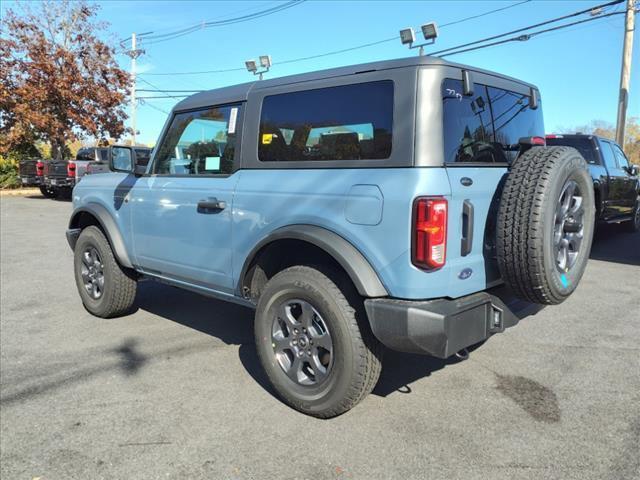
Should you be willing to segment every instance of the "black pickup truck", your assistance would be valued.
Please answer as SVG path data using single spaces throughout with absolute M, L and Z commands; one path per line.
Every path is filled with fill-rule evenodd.
M 624 222 L 629 229 L 634 232 L 640 230 L 640 188 L 639 167 L 630 163 L 619 145 L 612 140 L 593 135 L 579 134 L 566 134 L 561 135 L 546 135 L 546 145 L 570 146 L 576 148 L 587 161 L 594 184 L 597 220 L 608 223 L 617 223 Z
M 20 161 L 19 164 L 19 175 L 23 186 L 28 187 L 26 186 L 38 187 L 43 195 L 49 198 L 54 196 L 54 192 L 49 187 L 45 185 L 44 176 L 45 166 L 46 161 L 40 158 L 28 158 Z

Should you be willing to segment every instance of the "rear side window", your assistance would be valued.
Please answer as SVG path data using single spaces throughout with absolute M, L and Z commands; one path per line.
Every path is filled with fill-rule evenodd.
M 619 168 L 625 168 L 629 167 L 629 163 L 626 157 L 618 145 L 612 143 L 611 145 L 613 149 L 616 160 Z
M 393 101 L 393 81 L 379 81 L 267 96 L 263 101 L 260 125 L 258 154 L 261 161 L 303 161 L 385 159 L 390 157 L 392 146 Z
M 445 155 L 445 161 L 449 163 L 463 162 L 482 163 L 511 162 L 517 154 L 517 144 L 520 137 L 545 136 L 541 108 L 532 109 L 529 104 L 529 96 L 511 91 L 478 84 L 474 84 L 474 93 L 471 97 L 462 95 L 463 88 L 460 80 L 447 79 L 443 83 L 443 108 Z
M 584 159 L 590 164 L 598 164 L 597 157 L 595 151 L 594 141 L 592 138 L 582 137 L 561 137 L 551 138 L 547 137 L 546 141 L 547 145 L 554 146 L 569 146 L 577 149 Z M 602 142 L 603 150 L 607 150 L 611 150 L 605 142 Z M 603 156 L 606 157 L 606 153 L 603 151 Z M 611 155 L 610 151 L 607 153 Z
M 211 107 L 194 111 L 177 113 L 174 117 L 159 148 L 154 164 L 153 173 L 168 175 L 197 175 L 232 174 L 235 159 L 236 133 L 236 122 L 239 106 L 232 106 Z

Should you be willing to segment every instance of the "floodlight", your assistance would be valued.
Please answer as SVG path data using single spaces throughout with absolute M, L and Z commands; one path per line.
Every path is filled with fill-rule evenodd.
M 400 35 L 401 43 L 404 44 L 411 44 L 415 42 L 415 34 L 413 28 L 412 29 L 411 27 L 400 30 Z
M 257 65 L 255 61 L 256 60 L 246 60 L 245 63 L 246 69 L 250 72 L 251 72 L 255 73 L 257 70 Z
M 262 55 L 259 57 L 260 65 L 263 67 L 268 69 L 272 65 L 271 60 L 271 56 L 269 55 Z
M 437 26 L 435 22 L 429 22 L 431 23 L 423 24 L 421 27 L 422 32 L 424 36 L 425 40 L 429 41 L 430 40 L 435 40 L 438 35 L 438 31 Z

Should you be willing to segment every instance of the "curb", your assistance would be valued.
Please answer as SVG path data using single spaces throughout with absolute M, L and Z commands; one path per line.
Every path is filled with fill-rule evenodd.
M 20 188 L 21 189 L 12 189 L 0 190 L 0 196 L 4 197 L 7 196 L 19 196 L 38 195 L 42 195 L 39 189 L 31 188 L 24 189 Z

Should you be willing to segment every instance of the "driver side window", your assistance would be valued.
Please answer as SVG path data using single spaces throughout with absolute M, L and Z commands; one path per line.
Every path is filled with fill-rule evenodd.
M 236 145 L 236 135 L 239 105 L 213 107 L 187 112 L 177 113 L 174 117 L 161 145 L 158 151 L 153 168 L 153 173 L 163 175 L 200 175 L 231 174 L 234 166 Z

